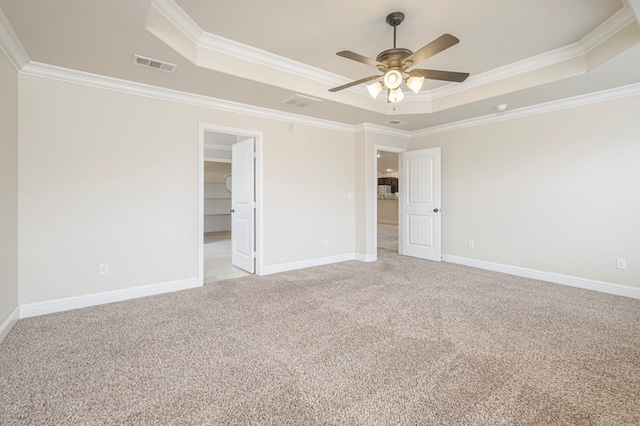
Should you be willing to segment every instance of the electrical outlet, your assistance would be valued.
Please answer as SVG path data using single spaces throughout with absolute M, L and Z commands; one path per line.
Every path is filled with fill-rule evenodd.
M 298 245 L 299 249 L 304 249 L 304 242 L 301 240 L 300 240 Z
M 627 266 L 626 259 L 625 259 L 620 258 L 616 259 L 616 265 L 617 269 L 624 270 L 628 267 Z
M 474 248 L 474 240 L 468 240 L 468 247 L 470 248 Z
M 327 238 L 324 239 L 324 244 L 325 246 L 329 246 L 330 244 L 330 240 Z
M 107 263 L 101 263 L 99 266 L 99 274 L 101 275 L 105 275 L 109 273 L 109 264 Z

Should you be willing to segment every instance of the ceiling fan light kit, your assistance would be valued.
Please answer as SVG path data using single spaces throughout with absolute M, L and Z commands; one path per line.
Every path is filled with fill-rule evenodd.
M 406 79 L 406 84 L 414 93 L 418 93 L 421 89 L 425 79 L 424 77 L 419 77 L 411 76 Z
M 385 73 L 383 80 L 385 86 L 389 89 L 398 89 L 401 85 L 403 79 L 400 71 L 396 69 L 391 69 Z
M 332 93 L 363 83 L 382 78 L 382 80 L 366 86 L 370 94 L 375 100 L 385 87 L 387 91 L 387 102 L 392 103 L 400 102 L 404 97 L 401 87 L 403 81 L 413 92 L 418 93 L 422 88 L 425 78 L 453 82 L 462 82 L 468 77 L 469 73 L 436 70 L 420 69 L 409 70 L 412 66 L 429 58 L 451 47 L 459 42 L 457 38 L 449 34 L 444 34 L 415 52 L 405 48 L 396 48 L 396 27 L 403 22 L 405 15 L 401 12 L 393 12 L 386 17 L 386 21 L 394 30 L 393 48 L 385 50 L 378 54 L 375 60 L 351 51 L 341 51 L 336 55 L 375 67 L 384 74 L 371 76 L 337 87 L 328 90 Z
M 366 86 L 366 87 L 370 94 L 374 99 L 381 93 L 384 87 L 383 83 L 380 81 L 373 83 Z
M 391 103 L 395 103 L 399 102 L 404 98 L 404 94 L 400 88 L 399 87 L 395 89 L 389 89 L 388 92 L 388 102 Z

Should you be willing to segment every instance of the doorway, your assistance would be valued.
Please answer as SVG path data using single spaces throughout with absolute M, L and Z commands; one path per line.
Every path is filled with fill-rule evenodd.
M 399 181 L 398 177 L 399 167 L 399 153 L 379 149 L 376 154 L 377 162 L 377 216 L 376 220 L 377 248 L 378 251 L 383 250 L 395 253 L 398 253 L 398 221 Z
M 204 194 L 203 265 L 203 273 L 204 283 L 209 282 L 241 277 L 249 273 L 232 264 L 231 247 L 231 186 L 227 183 L 231 177 L 231 159 L 205 157 L 204 164 Z M 208 133 L 204 139 L 214 139 L 221 146 L 224 138 L 231 135 L 216 133 Z M 209 150 L 205 142 L 205 153 Z
M 202 124 L 200 128 L 199 205 L 199 274 L 202 283 L 212 282 L 240 277 L 252 273 L 261 274 L 262 262 L 261 226 L 262 186 L 261 149 L 262 135 L 254 132 Z M 238 210 L 238 206 L 242 207 L 242 223 L 251 223 L 250 227 L 238 228 L 233 209 Z M 246 179 L 247 170 L 251 170 L 250 179 Z M 238 146 L 243 146 L 243 151 L 236 150 Z M 233 169 L 239 177 L 233 178 Z M 246 205 L 251 205 L 248 212 Z M 250 149 L 249 156 L 246 149 Z
M 378 202 L 373 204 L 374 217 L 373 226 L 369 231 L 373 238 L 376 255 L 382 249 L 388 251 L 390 247 L 395 247 L 395 252 L 401 255 L 411 256 L 434 261 L 441 261 L 441 151 L 440 147 L 407 151 L 403 149 L 375 145 L 372 153 L 374 194 L 378 194 Z M 381 216 L 380 198 L 388 198 L 389 196 L 380 197 L 381 193 L 388 194 L 387 188 L 378 190 L 379 177 L 385 172 L 393 172 L 393 164 L 397 164 L 398 187 L 397 226 L 393 231 L 385 230 L 384 216 Z M 388 152 L 396 153 L 397 159 L 388 166 L 378 166 L 378 160 Z M 380 247 L 379 239 L 390 239 L 389 234 L 398 238 L 385 247 Z M 394 192 L 392 198 L 396 197 Z

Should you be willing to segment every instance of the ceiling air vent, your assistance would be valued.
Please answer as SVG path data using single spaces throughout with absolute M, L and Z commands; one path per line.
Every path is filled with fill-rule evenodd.
M 313 105 L 318 104 L 322 100 L 314 98 L 298 94 L 296 94 L 285 100 L 282 103 L 295 106 L 302 108 L 306 108 Z
M 407 124 L 407 122 L 402 121 L 393 119 L 395 120 L 386 121 L 387 124 L 396 125 Z
M 177 67 L 177 65 L 150 58 L 145 57 L 138 55 L 134 55 L 134 63 L 143 66 L 160 70 L 173 73 Z

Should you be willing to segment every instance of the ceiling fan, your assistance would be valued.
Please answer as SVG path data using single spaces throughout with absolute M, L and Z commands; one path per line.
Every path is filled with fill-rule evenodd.
M 444 34 L 415 52 L 405 48 L 396 48 L 396 28 L 403 22 L 405 15 L 401 12 L 393 12 L 386 17 L 386 21 L 394 30 L 393 48 L 385 50 L 378 54 L 375 60 L 351 51 L 339 51 L 336 55 L 375 67 L 384 74 L 371 76 L 328 90 L 332 93 L 373 80 L 382 78 L 382 80 L 366 86 L 374 100 L 385 87 L 388 89 L 387 102 L 396 103 L 403 99 L 404 95 L 400 87 L 403 81 L 412 90 L 416 93 L 420 91 L 425 78 L 453 82 L 464 82 L 470 73 L 424 69 L 408 69 L 413 66 L 451 47 L 459 42 L 458 38 L 449 34 Z

